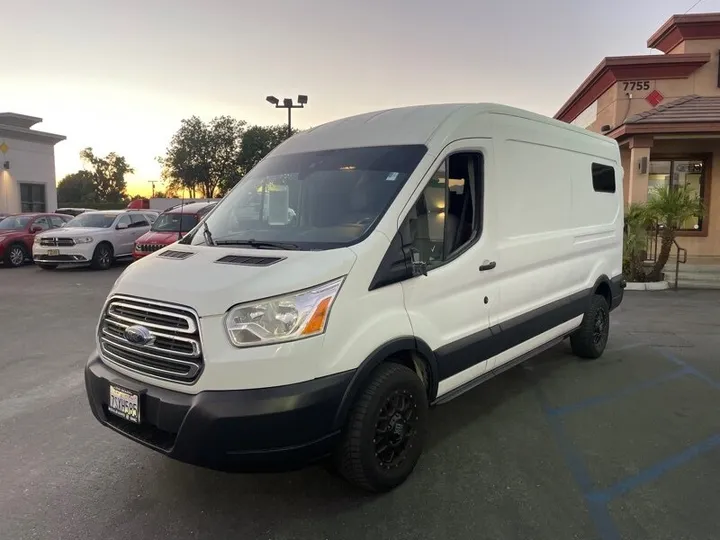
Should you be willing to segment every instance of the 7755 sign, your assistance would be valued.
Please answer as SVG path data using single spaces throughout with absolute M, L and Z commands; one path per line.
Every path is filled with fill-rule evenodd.
M 622 83 L 624 92 L 633 91 L 650 90 L 650 81 L 627 81 Z

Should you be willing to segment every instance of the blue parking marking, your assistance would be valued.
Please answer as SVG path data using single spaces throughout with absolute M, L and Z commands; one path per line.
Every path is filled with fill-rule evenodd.
M 562 424 L 562 417 L 567 414 L 610 402 L 686 375 L 696 376 L 720 391 L 720 383 L 695 368 L 664 348 L 652 347 L 664 358 L 679 368 L 673 372 L 626 387 L 616 392 L 591 398 L 560 407 L 551 407 L 541 388 L 537 387 L 538 400 L 545 414 L 559 449 L 574 480 L 580 489 L 590 516 L 601 540 L 620 540 L 619 531 L 609 512 L 608 505 L 612 500 L 659 478 L 666 473 L 679 467 L 699 456 L 720 447 L 720 434 L 714 435 L 629 477 L 623 479 L 607 489 L 594 489 L 593 482 L 583 458 L 575 449 Z M 622 349 L 634 348 L 634 345 L 625 345 Z
M 685 464 L 691 460 L 720 446 L 720 434 L 716 434 L 676 455 L 666 459 L 648 468 L 641 471 L 636 475 L 623 479 L 613 486 L 607 489 L 586 494 L 587 498 L 596 502 L 607 503 L 613 499 L 641 486 L 657 479 L 665 473 Z
M 589 498 L 587 494 L 592 492 L 593 486 L 592 480 L 586 465 L 581 455 L 575 450 L 571 441 L 565 432 L 560 415 L 552 413 L 545 395 L 538 385 L 536 389 L 538 398 L 560 450 L 574 480 L 580 489 L 585 501 L 587 509 L 601 540 L 620 540 L 620 535 L 616 525 L 609 513 L 606 501 L 595 498 Z
M 548 409 L 546 412 L 551 415 L 562 415 L 574 412 L 598 405 L 608 403 L 620 398 L 629 396 L 643 390 L 648 389 L 680 377 L 686 375 L 694 374 L 692 370 L 687 367 L 683 367 L 682 369 L 633 385 L 628 386 L 616 392 L 609 394 L 597 396 L 572 404 L 560 407 Z

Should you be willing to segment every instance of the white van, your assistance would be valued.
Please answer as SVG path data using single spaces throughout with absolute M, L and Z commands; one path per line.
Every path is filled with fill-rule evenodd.
M 102 424 L 171 458 L 223 471 L 291 470 L 327 457 L 350 482 L 371 491 L 386 491 L 404 482 L 422 453 L 429 406 L 447 401 L 569 336 L 573 351 L 582 358 L 599 358 L 607 344 L 610 312 L 622 302 L 623 173 L 616 141 L 530 112 L 492 104 L 455 104 L 398 108 L 334 121 L 291 137 L 260 162 L 186 238 L 131 265 L 116 282 L 103 308 L 97 330 L 97 347 L 84 372 L 92 412 Z

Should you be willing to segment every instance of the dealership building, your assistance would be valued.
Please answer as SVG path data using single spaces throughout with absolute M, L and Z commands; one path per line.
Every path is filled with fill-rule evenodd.
M 13 113 L 0 113 L 0 213 L 35 212 L 51 212 L 57 209 L 57 200 L 54 145 L 66 139 L 63 136 L 32 129 L 36 124 L 41 123 L 42 118 Z
M 685 223 L 677 241 L 687 251 L 691 262 L 720 264 L 720 13 L 674 15 L 648 39 L 647 46 L 657 53 L 638 56 L 606 57 L 590 74 L 556 114 L 556 118 L 614 138 L 620 145 L 624 174 L 624 195 L 626 203 L 647 201 L 649 191 L 656 187 L 689 184 L 705 202 L 706 213 L 700 218 L 694 218 Z

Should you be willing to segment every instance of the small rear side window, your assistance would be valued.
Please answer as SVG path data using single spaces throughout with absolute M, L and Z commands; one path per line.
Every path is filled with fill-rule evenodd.
M 613 167 L 596 163 L 592 163 L 592 178 L 594 191 L 606 193 L 615 193 L 616 189 L 615 175 L 615 171 Z

